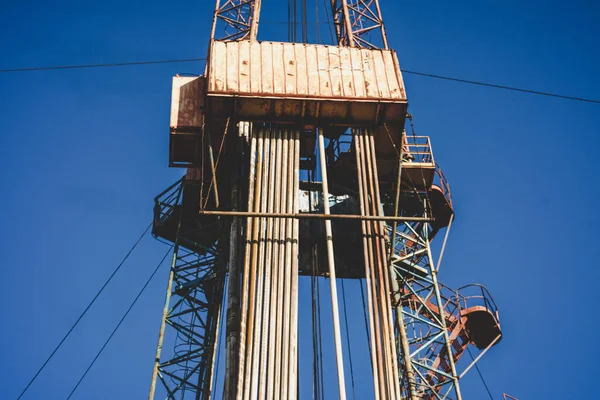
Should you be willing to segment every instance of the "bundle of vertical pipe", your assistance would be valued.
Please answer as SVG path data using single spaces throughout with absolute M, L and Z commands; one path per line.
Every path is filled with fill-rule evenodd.
M 246 240 L 243 269 L 240 336 L 240 354 L 237 391 L 237 400 L 264 399 L 297 399 L 298 267 L 298 250 L 299 220 L 290 218 L 280 218 L 248 217 L 246 228 Z M 248 205 L 248 212 L 273 213 L 298 213 L 300 144 L 298 130 L 263 127 L 254 129 L 250 141 L 250 159 Z
M 363 239 L 365 272 L 369 314 L 371 353 L 373 369 L 375 396 L 375 400 L 401 399 L 396 347 L 394 335 L 391 299 L 391 272 L 387 261 L 386 250 L 385 227 L 382 221 L 363 221 L 361 225 Z M 373 131 L 369 129 L 354 129 L 353 134 L 354 146 L 357 165 L 358 181 L 361 215 L 372 216 L 382 216 Z

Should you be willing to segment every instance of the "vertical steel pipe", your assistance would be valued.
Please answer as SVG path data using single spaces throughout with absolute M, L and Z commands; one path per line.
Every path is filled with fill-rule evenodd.
M 241 219 L 237 217 L 233 217 L 230 227 L 229 235 L 228 286 L 228 292 L 226 320 L 226 354 L 224 398 L 230 400 L 235 397 L 239 354 L 240 303 L 240 286 L 241 268 L 239 257 L 241 249 L 240 245 Z M 236 212 L 239 208 L 239 180 L 240 164 L 234 161 L 233 166 L 231 197 L 231 208 Z M 235 144 L 235 150 L 240 152 L 240 147 L 239 136 Z
M 371 358 L 373 369 L 375 400 L 385 399 L 385 389 L 381 386 L 383 370 L 380 357 L 381 352 L 379 342 L 379 326 L 377 320 L 373 287 L 375 277 L 373 275 L 370 247 L 370 230 L 365 220 L 361 220 L 361 224 L 363 240 L 363 247 L 365 270 L 365 276 L 367 292 L 369 321 L 370 328 Z M 361 216 L 367 215 L 366 198 L 366 192 L 364 187 L 365 175 L 362 151 L 359 136 L 360 134 L 358 130 L 354 130 L 354 147 L 356 159 L 358 180 L 358 189 L 360 204 L 360 210 Z
M 264 275 L 263 315 L 261 332 L 260 355 L 259 388 L 258 395 L 259 399 L 264 399 L 266 393 L 268 345 L 270 333 L 269 327 L 272 316 L 270 314 L 272 275 L 273 266 L 272 257 L 274 218 L 268 218 L 267 222 Z M 267 192 L 268 193 L 266 213 L 273 213 L 274 209 L 274 204 L 276 164 L 276 141 L 275 132 L 271 132 L 269 136 L 269 160 L 268 164 L 269 176 Z
M 240 327 L 239 354 L 237 384 L 237 399 L 243 399 L 243 394 L 245 371 L 245 357 L 247 330 L 246 331 L 247 324 L 248 298 L 250 283 L 250 267 L 251 247 L 253 232 L 254 220 L 257 218 L 247 217 L 245 236 L 246 240 L 244 254 L 243 283 L 240 311 L 241 316 Z M 251 130 L 250 158 L 248 200 L 247 204 L 248 210 L 254 211 L 254 197 L 256 174 L 256 160 L 257 138 Z
M 265 282 L 265 257 L 267 222 L 268 218 L 262 217 L 260 221 L 258 240 L 257 267 L 256 272 L 256 293 L 254 310 L 255 310 L 253 331 L 252 360 L 251 368 L 252 372 L 251 377 L 251 399 L 257 398 L 260 376 L 260 361 L 262 337 L 261 333 Z M 266 214 L 270 187 L 268 187 L 270 170 L 270 152 L 271 134 L 269 130 L 264 130 L 263 149 L 262 158 L 263 156 L 262 183 L 260 205 L 260 212 Z
M 291 244 L 292 220 L 286 217 L 285 246 L 285 262 L 284 267 L 285 275 L 284 279 L 283 306 L 283 329 L 282 366 L 282 385 L 281 389 L 282 393 L 281 399 L 286 399 L 289 395 L 289 378 L 290 374 L 289 367 L 290 345 L 290 323 L 291 317 L 290 313 L 291 295 L 291 272 L 292 250 Z M 288 136 L 288 148 L 286 160 L 286 165 L 287 183 L 285 188 L 286 192 L 286 212 L 290 213 L 293 200 L 295 195 L 291 189 L 293 178 L 293 163 L 289 161 L 293 158 L 294 150 L 293 132 L 289 131 Z
M 260 231 L 260 218 L 254 218 L 253 223 L 250 257 L 249 280 L 249 285 L 247 320 L 246 354 L 244 372 L 242 383 L 244 388 L 243 393 L 244 400 L 250 400 L 250 388 L 252 373 L 252 362 L 254 330 L 254 318 L 256 302 L 256 284 L 258 243 Z M 262 130 L 258 133 L 258 147 L 256 166 L 256 172 L 254 198 L 254 207 L 253 211 L 259 211 L 261 202 L 263 185 L 262 184 L 263 155 L 264 139 L 264 134 Z
M 367 247 L 365 250 L 368 256 L 368 261 L 370 265 L 371 277 L 371 290 L 373 302 L 372 312 L 374 317 L 374 328 L 377 362 L 379 370 L 378 381 L 381 399 L 389 399 L 388 368 L 385 355 L 385 346 L 383 334 L 383 325 L 381 309 L 380 277 L 375 258 L 373 225 L 371 221 L 366 221 L 365 225 L 366 227 Z M 365 215 L 371 215 L 371 200 L 372 194 L 369 188 L 369 177 L 371 170 L 367 163 L 366 154 L 366 149 L 363 131 L 358 129 L 357 134 L 357 138 L 359 145 L 359 150 L 358 155 L 361 166 L 362 180 L 362 189 L 364 200 L 364 207 Z
M 331 220 L 325 220 L 325 228 L 330 284 L 334 337 L 338 380 L 339 396 L 341 400 L 346 400 L 345 380 L 342 350 L 339 317 L 337 289 L 335 265 L 331 224 Z M 324 211 L 326 215 L 330 214 L 327 169 L 327 162 L 325 156 L 325 149 L 322 129 L 318 129 L 318 138 L 319 154 L 321 170 Z
M 280 220 L 274 220 L 273 229 L 272 262 L 271 299 L 270 303 L 269 338 L 269 344 L 267 366 L 267 381 L 266 396 L 267 400 L 271 400 L 275 398 L 273 393 L 275 376 L 275 362 L 277 335 L 277 325 L 278 315 L 277 311 L 278 303 L 278 285 L 281 265 L 279 261 L 280 235 L 279 231 L 280 225 Z M 276 155 L 275 168 L 275 182 L 273 187 L 274 197 L 274 201 L 273 210 L 275 214 L 281 212 L 281 200 L 280 196 L 281 180 L 282 156 L 282 135 L 280 131 L 277 131 L 275 157 Z
M 277 312 L 276 335 L 275 371 L 274 392 L 274 399 L 284 398 L 285 393 L 281 391 L 283 378 L 282 373 L 282 358 L 283 346 L 284 326 L 282 317 L 284 310 L 284 303 L 283 299 L 284 295 L 285 277 L 285 265 L 286 255 L 285 242 L 287 222 L 286 218 L 280 218 L 280 227 L 279 260 L 279 271 L 277 293 Z M 282 211 L 287 210 L 287 190 L 286 190 L 288 178 L 285 172 L 288 156 L 288 150 L 289 140 L 287 131 L 282 131 L 283 136 L 282 145 L 282 158 L 281 169 L 279 173 L 281 177 L 280 202 Z
M 297 369 L 298 363 L 298 279 L 299 257 L 299 221 L 297 218 L 292 220 L 293 227 L 292 230 L 292 277 L 291 332 L 292 332 L 290 349 L 291 353 L 290 364 L 291 375 L 290 380 L 290 400 L 296 400 L 298 395 L 298 373 Z M 300 162 L 300 134 L 297 130 L 294 134 L 294 178 L 292 188 L 294 194 L 293 205 L 293 213 L 299 213 L 299 190 L 300 172 L 299 168 Z
M 385 285 L 381 262 L 381 250 L 379 244 L 378 230 L 376 222 L 369 222 L 371 229 L 371 239 L 373 250 L 374 265 L 377 278 L 377 288 L 378 310 L 381 320 L 381 338 L 383 350 L 382 356 L 385 363 L 385 384 L 388 392 L 388 396 L 391 397 L 392 389 L 390 375 L 392 368 L 389 352 L 390 345 L 389 340 L 389 329 L 388 322 L 386 317 L 385 302 L 387 295 L 385 291 Z M 373 179 L 373 167 L 370 152 L 370 146 L 365 130 L 362 130 L 360 138 L 364 156 L 367 167 L 367 185 L 369 204 L 368 215 L 376 215 L 378 206 L 376 203 L 376 198 Z
M 392 374 L 391 379 L 394 386 L 395 398 L 399 399 L 401 395 L 400 391 L 398 367 L 396 356 L 397 352 L 393 329 L 393 324 L 390 281 L 392 277 L 391 267 L 386 259 L 385 227 L 383 221 L 373 223 L 378 229 L 378 241 L 380 248 L 380 260 L 383 271 L 382 277 L 384 281 L 385 293 L 385 306 L 384 310 L 386 313 L 388 328 L 388 338 L 390 346 L 390 358 L 392 362 Z M 372 162 L 375 200 L 375 215 L 381 215 L 381 203 L 377 162 L 374 138 L 371 130 L 369 131 L 368 137 L 370 144 L 370 150 Z

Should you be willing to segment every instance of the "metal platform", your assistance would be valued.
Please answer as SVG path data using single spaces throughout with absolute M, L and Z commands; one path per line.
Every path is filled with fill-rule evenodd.
M 429 137 L 425 136 L 408 136 L 404 145 L 402 168 L 402 188 L 421 191 L 430 189 L 434 181 L 436 172 L 436 165 Z M 398 172 L 399 149 L 396 144 L 397 140 L 393 136 L 382 138 L 375 134 L 375 143 L 377 154 L 377 164 L 380 187 L 383 193 L 394 193 Z M 342 152 L 332 165 L 330 175 L 332 180 L 355 191 L 356 187 L 356 159 L 352 147 L 348 151 Z

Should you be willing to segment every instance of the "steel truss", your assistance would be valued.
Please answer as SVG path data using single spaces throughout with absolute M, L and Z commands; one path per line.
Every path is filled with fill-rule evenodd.
M 333 20 L 337 35 L 338 45 L 343 46 L 372 49 L 380 48 L 387 49 L 388 45 L 383 21 L 381 11 L 378 0 L 331 0 Z
M 212 228 L 203 224 L 198 218 L 190 218 L 183 206 L 183 198 L 185 189 L 200 192 L 199 184 L 181 180 L 179 184 L 174 185 L 156 199 L 155 212 L 155 227 L 173 220 L 177 221 L 173 254 L 165 305 L 160 331 L 149 399 L 153 399 L 156 393 L 160 393 L 162 398 L 177 400 L 184 398 L 186 394 L 195 399 L 209 399 L 213 383 L 213 368 L 216 355 L 215 350 L 223 296 L 226 264 L 217 242 L 210 245 L 197 243 L 200 231 Z M 165 335 L 169 344 L 173 343 L 173 351 L 163 356 L 162 351 Z M 157 381 L 161 383 L 157 390 L 156 385 Z
M 445 293 L 445 287 L 438 282 L 430 246 L 430 225 L 426 223 L 407 223 L 398 225 L 391 263 L 395 277 L 393 298 L 396 311 L 396 325 L 397 335 L 404 345 L 397 359 L 400 365 L 403 396 L 412 399 L 461 399 L 458 377 L 455 363 L 466 348 L 468 340 L 463 344 L 451 330 L 456 324 L 456 316 L 459 309 L 452 293 Z
M 222 2 L 217 0 L 213 21 L 211 39 L 229 41 L 255 39 L 257 34 L 261 0 L 226 0 Z
M 430 245 L 432 228 L 428 223 L 405 222 L 397 227 L 391 260 L 392 271 L 395 277 L 393 288 L 393 300 L 396 313 L 396 335 L 402 344 L 397 360 L 401 366 L 401 384 L 403 395 L 411 399 L 461 399 L 459 381 L 488 349 L 496 344 L 500 339 L 499 320 L 497 307 L 486 288 L 480 285 L 473 284 L 454 290 L 437 281 L 437 271 L 433 261 Z M 469 311 L 475 309 L 488 313 L 494 320 L 498 328 L 498 336 L 485 341 L 477 341 L 476 331 L 469 331 L 468 325 Z M 475 344 L 481 351 L 475 359 L 459 373 L 457 363 L 470 344 Z M 388 226 L 388 237 L 394 236 Z

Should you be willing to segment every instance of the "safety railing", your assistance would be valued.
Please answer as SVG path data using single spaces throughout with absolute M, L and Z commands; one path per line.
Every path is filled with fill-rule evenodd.
M 155 202 L 154 207 L 153 233 L 156 228 L 164 223 L 174 211 L 177 205 L 179 205 L 182 193 L 183 185 L 182 185 L 184 178 L 181 178 L 165 190 L 155 197 L 154 202 Z
M 448 181 L 442 171 L 441 168 L 437 162 L 435 162 L 435 174 L 433 183 L 441 188 L 444 195 L 447 201 L 451 208 L 453 208 L 452 204 L 452 200 L 449 182 Z
M 465 309 L 476 306 L 482 306 L 493 315 L 495 316 L 497 322 L 499 322 L 498 308 L 487 288 L 479 284 L 471 284 L 462 287 L 456 290 L 456 295 L 461 308 L 461 309 Z
M 427 136 L 416 136 L 404 135 L 403 152 L 403 163 L 410 163 L 433 164 L 435 163 L 432 150 L 430 138 Z

